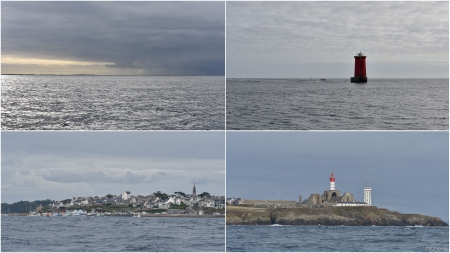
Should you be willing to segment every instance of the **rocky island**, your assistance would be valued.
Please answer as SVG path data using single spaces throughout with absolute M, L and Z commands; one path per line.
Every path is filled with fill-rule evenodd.
M 367 181 L 364 190 L 364 201 L 357 201 L 351 192 L 342 192 L 336 189 L 334 171 L 329 178 L 330 185 L 329 190 L 325 190 L 323 194 L 313 193 L 304 201 L 301 194 L 298 201 L 268 200 L 245 200 L 241 198 L 228 198 L 226 210 L 226 225 L 268 225 L 272 224 L 287 225 L 304 225 L 353 226 L 413 226 L 417 225 L 424 226 L 449 226 L 439 218 L 416 214 L 403 214 L 383 208 L 372 206 L 372 200 L 371 196 L 372 188 Z
M 273 224 L 288 225 L 304 225 L 353 226 L 413 226 L 417 225 L 426 226 L 447 226 L 449 225 L 440 219 L 441 218 L 417 214 L 403 214 L 374 206 L 338 206 L 319 208 L 273 207 L 260 207 L 240 205 L 228 205 L 226 208 L 226 225 L 269 225 Z

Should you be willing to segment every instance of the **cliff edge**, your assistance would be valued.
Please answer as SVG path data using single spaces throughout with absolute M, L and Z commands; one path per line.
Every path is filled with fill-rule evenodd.
M 273 224 L 288 225 L 323 225 L 338 226 L 342 225 L 349 226 L 412 226 L 416 225 L 429 226 L 447 226 L 449 225 L 440 219 L 441 218 L 417 214 L 402 214 L 398 212 L 372 206 L 348 207 L 304 208 L 278 208 L 270 207 L 266 208 L 242 206 L 226 206 L 226 225 L 269 225 Z

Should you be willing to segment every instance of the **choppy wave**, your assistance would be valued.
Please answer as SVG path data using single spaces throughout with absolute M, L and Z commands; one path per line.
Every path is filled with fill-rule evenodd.
M 204 251 L 211 252 L 216 251 L 225 252 L 225 230 L 224 219 L 216 218 L 191 219 L 187 218 L 160 218 L 156 217 L 148 218 L 116 217 L 39 217 L 1 216 L 1 251 L 17 251 L 21 252 L 28 251 L 62 252 L 71 251 L 92 251 L 96 252 L 107 251 L 139 251 L 143 252 L 156 251 L 168 251 L 172 252 L 189 251 L 193 252 Z
M 290 226 L 288 225 L 283 225 L 277 224 L 268 225 L 271 227 L 279 227 Z
M 233 252 L 237 251 L 244 252 L 281 252 L 285 251 L 304 252 L 316 252 L 320 251 L 333 252 L 351 252 L 355 251 L 362 252 L 390 252 L 403 251 L 401 252 L 427 251 L 431 248 L 438 249 L 449 249 L 449 227 L 408 227 L 409 229 L 405 230 L 407 227 L 393 226 L 378 226 L 374 227 L 370 226 L 274 226 L 278 228 L 273 230 L 273 226 L 226 226 L 226 242 L 227 252 Z
M 350 83 L 348 79 L 329 79 L 322 81 L 315 79 L 227 79 L 227 129 L 232 130 L 449 130 L 449 79 L 370 79 L 368 83 L 363 85 Z
M 225 85 L 223 77 L 199 77 L 101 76 L 2 76 L 2 108 L 1 118 L 3 130 L 152 130 L 221 130 L 225 128 Z

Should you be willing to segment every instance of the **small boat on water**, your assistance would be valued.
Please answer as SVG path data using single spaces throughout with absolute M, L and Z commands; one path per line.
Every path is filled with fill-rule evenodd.
M 33 212 L 32 213 L 31 208 L 30 206 L 30 210 L 28 215 L 26 216 L 39 216 L 39 214 L 35 212 Z

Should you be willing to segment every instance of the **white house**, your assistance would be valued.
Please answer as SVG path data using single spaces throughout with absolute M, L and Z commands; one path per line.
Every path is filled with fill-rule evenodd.
M 180 203 L 184 203 L 182 198 L 181 197 L 177 197 L 175 201 L 175 204 L 180 205 L 182 204 Z
M 171 196 L 165 203 L 167 204 L 170 203 L 174 204 L 176 201 L 175 199 L 177 198 L 175 196 Z
M 88 204 L 88 200 L 86 199 L 84 199 L 80 201 L 80 204 L 83 205 L 87 205 Z
M 130 191 L 125 191 L 125 192 L 121 194 L 123 195 L 121 195 L 123 200 L 129 200 L 127 199 L 131 198 L 131 194 Z

